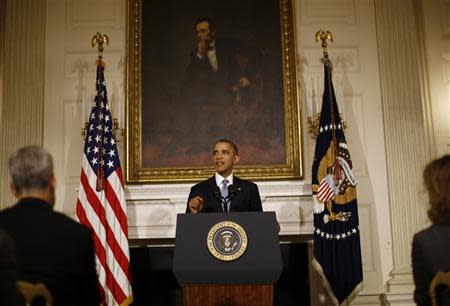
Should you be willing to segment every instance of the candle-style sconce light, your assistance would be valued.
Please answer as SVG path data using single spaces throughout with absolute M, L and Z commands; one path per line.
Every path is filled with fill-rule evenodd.
M 313 116 L 308 116 L 307 119 L 308 128 L 308 132 L 314 140 L 315 139 L 316 139 L 318 134 L 318 130 L 320 122 L 320 113 L 318 113 L 315 117 Z M 313 118 L 314 117 L 314 120 Z
M 116 141 L 116 142 L 120 142 L 119 141 L 116 136 L 117 131 L 120 131 L 120 136 L 125 136 L 125 130 L 124 128 L 120 128 L 118 120 L 118 118 L 113 118 L 113 124 L 112 122 L 113 130 L 113 134 Z
M 104 49 L 104 44 L 109 45 L 109 38 L 106 34 L 102 34 L 98 31 L 91 39 L 93 49 L 97 44 L 98 54 L 97 65 L 101 65 L 101 66 L 105 67 L 105 63 L 102 60 L 103 53 Z M 112 133 L 117 143 L 120 142 L 116 136 L 118 131 L 120 131 L 120 137 L 125 135 L 125 128 L 120 128 L 118 118 L 112 118 Z M 89 122 L 84 122 L 84 127 L 81 128 L 81 134 L 84 138 L 86 136 L 88 127 L 89 127 Z M 111 110 L 111 103 L 109 103 L 110 108 Z M 84 105 L 84 97 L 82 102 Z M 81 115 L 84 116 L 84 113 Z M 112 116 L 112 111 L 111 114 Z
M 328 53 L 327 48 L 328 45 L 327 40 L 333 42 L 333 37 L 331 32 L 327 31 L 320 30 L 315 33 L 315 38 L 316 42 L 321 42 L 321 46 L 323 50 L 323 60 L 331 64 L 331 62 L 328 57 Z M 320 124 L 320 111 L 316 114 L 314 110 L 312 115 L 307 117 L 308 131 L 312 138 L 316 139 L 319 132 Z M 347 129 L 347 122 L 343 120 L 343 116 L 341 112 L 339 115 L 343 129 Z M 310 101 L 313 103 L 315 101 Z

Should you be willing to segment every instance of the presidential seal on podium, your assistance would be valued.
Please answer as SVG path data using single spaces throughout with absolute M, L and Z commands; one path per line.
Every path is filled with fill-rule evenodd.
M 214 225 L 209 231 L 207 237 L 207 243 L 210 253 L 216 258 L 222 261 L 233 261 L 243 255 L 247 247 L 248 242 L 248 238 L 246 233 L 242 226 L 232 221 L 223 221 Z

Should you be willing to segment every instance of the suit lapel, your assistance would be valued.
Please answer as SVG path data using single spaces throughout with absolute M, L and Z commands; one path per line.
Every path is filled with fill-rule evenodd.
M 222 212 L 223 210 L 222 206 L 216 195 L 216 191 L 218 187 L 216 183 L 215 176 L 213 176 L 208 179 L 208 192 L 210 195 L 211 199 L 211 203 L 214 203 L 215 207 L 215 210 L 218 212 Z
M 241 198 L 242 196 L 241 191 L 242 193 L 242 188 L 241 179 L 237 178 L 239 177 L 234 176 L 233 179 L 233 185 L 235 189 L 235 194 L 231 200 L 230 207 L 230 211 L 236 211 L 236 209 L 239 205 L 240 202 L 241 204 Z

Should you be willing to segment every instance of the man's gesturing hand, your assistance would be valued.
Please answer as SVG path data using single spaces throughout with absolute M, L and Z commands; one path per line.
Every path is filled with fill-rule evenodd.
M 191 213 L 197 213 L 201 211 L 203 209 L 204 201 L 200 196 L 195 196 L 189 201 L 188 206 Z

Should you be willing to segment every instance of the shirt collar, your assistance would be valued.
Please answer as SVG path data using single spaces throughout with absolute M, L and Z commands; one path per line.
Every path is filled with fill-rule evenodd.
M 215 178 L 217 186 L 222 186 L 223 180 L 226 179 L 227 179 L 228 183 L 228 185 L 232 185 L 233 183 L 233 173 L 232 173 L 227 177 L 225 178 L 218 173 L 216 171 L 215 176 Z

